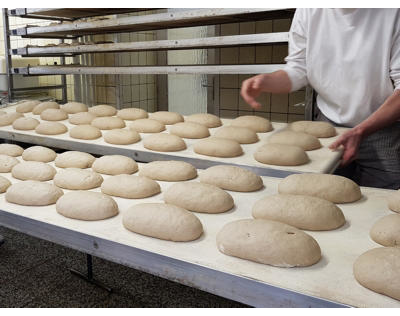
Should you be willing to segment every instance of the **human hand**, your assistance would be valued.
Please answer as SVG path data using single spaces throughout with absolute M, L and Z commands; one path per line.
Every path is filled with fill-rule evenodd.
M 263 75 L 258 75 L 250 78 L 244 81 L 243 81 L 241 89 L 241 95 L 245 101 L 246 102 L 254 109 L 258 109 L 262 108 L 260 103 L 256 101 L 256 99 L 263 91 L 265 87 L 266 83 L 266 75 L 261 74 Z
M 357 128 L 353 128 L 343 134 L 334 142 L 329 146 L 330 149 L 335 150 L 341 146 L 343 146 L 344 150 L 340 166 L 345 166 L 352 162 L 356 158 L 358 151 L 359 146 L 361 142 L 363 135 L 362 131 Z

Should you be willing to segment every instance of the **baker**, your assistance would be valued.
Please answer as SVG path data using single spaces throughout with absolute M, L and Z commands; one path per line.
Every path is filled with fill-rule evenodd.
M 317 92 L 317 109 L 313 119 L 330 122 L 337 126 L 342 126 L 351 128 L 329 146 L 334 150 L 343 145 L 344 150 L 341 165 L 335 173 L 351 178 L 360 185 L 393 189 L 400 189 L 400 9 L 296 9 L 289 34 L 289 55 L 285 58 L 286 66 L 281 70 L 267 74 L 261 74 L 245 80 L 242 85 L 241 92 L 243 99 L 255 109 L 261 108 L 256 99 L 262 92 L 273 93 L 289 93 L 310 84 Z

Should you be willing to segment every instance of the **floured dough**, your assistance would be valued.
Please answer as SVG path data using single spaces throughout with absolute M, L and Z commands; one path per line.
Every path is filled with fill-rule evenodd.
M 171 126 L 171 127 L 169 131 L 170 133 L 184 138 L 196 139 L 209 137 L 210 135 L 208 128 L 203 125 L 197 123 L 189 122 L 180 122 Z
M 25 161 L 18 164 L 13 167 L 11 172 L 13 177 L 17 179 L 23 180 L 27 180 L 46 181 L 51 180 L 55 176 L 56 172 L 55 168 L 45 163 L 36 161 Z
M 6 173 L 11 172 L 11 170 L 15 165 L 19 163 L 19 160 L 14 157 L 8 155 L 0 154 L 0 173 Z
M 100 129 L 94 126 L 90 125 L 77 125 L 71 129 L 69 133 L 70 137 L 78 139 L 91 140 L 100 138 L 102 135 Z
M 326 138 L 336 136 L 336 132 L 335 128 L 332 124 L 328 122 L 316 121 L 298 121 L 290 124 L 289 123 L 289 128 L 294 131 L 297 132 L 301 132 L 312 135 L 319 138 Z
M 68 129 L 63 123 L 57 122 L 53 122 L 47 121 L 49 122 L 42 122 L 35 128 L 35 132 L 39 134 L 48 135 L 57 135 L 67 133 Z
M 86 112 L 88 111 L 88 107 L 85 104 L 77 102 L 68 102 L 68 103 L 61 105 L 61 109 L 68 113 L 69 114 L 74 114 L 82 112 Z
M 24 150 L 22 157 L 25 161 L 33 161 L 46 162 L 50 162 L 55 160 L 57 155 L 55 151 L 46 147 L 40 146 L 33 146 Z
M 112 116 L 116 114 L 117 112 L 116 108 L 112 106 L 108 105 L 97 105 L 88 108 L 88 111 L 99 117 L 110 116 Z
M 183 122 L 184 120 L 183 116 L 181 114 L 174 112 L 163 111 L 159 111 L 150 114 L 150 119 L 156 120 L 164 124 L 165 125 L 171 125 L 179 122 Z
M 12 125 L 14 129 L 19 130 L 33 130 L 38 126 L 40 122 L 38 120 L 31 117 L 22 117 L 15 120 Z
M 16 112 L 25 113 L 32 112 L 33 108 L 42 102 L 38 101 L 39 100 L 30 100 L 28 101 L 23 102 L 19 104 L 18 104 L 16 108 Z
M 143 141 L 143 146 L 147 149 L 155 151 L 167 152 L 176 151 L 180 151 L 186 149 L 186 145 L 182 138 L 178 136 L 170 134 L 164 133 L 157 133 L 159 134 L 154 134 L 146 137 Z
M 252 130 L 248 128 L 243 127 L 229 126 L 219 128 L 214 135 L 216 137 L 229 139 L 234 140 L 242 144 L 248 144 L 255 143 L 259 141 L 259 139 L 256 133 Z
M 8 155 L 9 156 L 16 157 L 21 156 L 24 150 L 21 146 L 13 144 L 3 143 L 4 144 L 0 144 L 0 154 Z
M 114 130 L 107 131 L 103 136 L 105 142 L 112 144 L 122 145 L 126 145 L 135 143 L 141 140 L 140 134 L 137 132 L 133 130 L 125 129 L 112 129 Z
M 218 233 L 216 237 L 218 249 L 224 254 L 265 264 L 281 267 L 301 267 L 313 265 L 319 261 L 321 257 L 321 250 L 316 240 L 308 234 L 289 225 L 279 222 L 260 219 L 243 219 L 226 224 Z
M 95 114 L 88 112 L 82 112 L 78 113 L 72 114 L 69 116 L 69 123 L 76 125 L 90 125 L 93 120 L 97 117 Z
M 96 159 L 92 166 L 93 170 L 99 173 L 110 175 L 128 174 L 132 174 L 138 171 L 138 166 L 136 161 L 131 158 L 125 156 L 119 155 L 107 155 Z
M 2 193 L 6 192 L 7 189 L 11 186 L 11 182 L 6 178 L 2 176 L 0 176 L 0 193 Z
M 282 144 L 298 146 L 302 148 L 307 151 L 318 149 L 322 147 L 320 141 L 314 136 L 300 132 L 295 132 L 288 130 L 284 130 L 286 131 L 279 132 L 272 135 L 268 138 L 268 143 Z
M 39 104 L 33 108 L 32 113 L 35 115 L 40 115 L 44 110 L 49 109 L 59 109 L 60 107 L 58 103 L 56 102 L 51 101 L 47 101 Z
M 172 205 L 160 203 L 143 203 L 141 204 L 136 204 L 125 211 L 123 215 L 123 224 L 125 228 L 133 232 L 143 235 L 165 240 L 174 241 L 190 241 L 199 238 L 203 232 L 202 224 L 196 216 L 190 212 L 182 208 Z
M 251 129 L 256 132 L 259 133 L 269 132 L 269 131 L 273 130 L 273 128 L 269 120 L 265 118 L 259 116 L 251 115 L 246 115 L 244 116 L 240 116 L 234 119 L 231 123 L 232 126 L 243 127 Z
M 197 171 L 195 167 L 190 164 L 186 162 L 180 161 L 155 161 L 144 164 L 140 170 L 138 175 L 143 176 L 156 180 L 165 181 L 184 181 L 192 179 L 197 176 Z
M 19 118 L 24 117 L 24 114 L 17 112 L 10 112 L 12 113 L 8 113 L 1 115 L 0 116 L 0 127 L 5 126 L 7 126 L 13 124 L 13 122 Z
M 388 198 L 388 205 L 389 209 L 390 209 L 395 212 L 400 213 L 400 190 L 397 191 L 391 194 Z
M 102 130 L 107 130 L 123 128 L 125 127 L 125 123 L 121 118 L 117 117 L 96 117 L 91 123 L 91 125 L 96 127 Z
M 276 144 L 270 143 L 272 144 L 265 144 L 258 148 L 254 154 L 254 158 L 259 162 L 266 164 L 276 165 L 283 166 L 296 166 L 306 164 L 310 160 L 307 154 L 303 148 L 294 145 Z
M 129 127 L 131 129 L 141 133 L 158 133 L 165 130 L 165 125 L 162 123 L 156 120 L 150 119 L 137 119 L 130 124 Z
M 200 124 L 205 126 L 209 128 L 213 128 L 217 127 L 222 126 L 222 123 L 219 117 L 215 115 L 207 113 L 196 113 L 198 114 L 193 114 L 188 116 L 185 118 L 185 122 L 192 122 Z
M 55 165 L 60 168 L 79 168 L 83 169 L 91 167 L 96 158 L 90 154 L 84 152 L 74 151 L 69 151 L 59 154 L 55 160 Z
M 61 188 L 72 190 L 88 190 L 93 189 L 98 187 L 102 184 L 103 180 L 102 176 L 99 174 L 90 170 L 77 168 L 66 168 L 58 171 L 53 180 L 55 185 Z
M 148 113 L 144 110 L 139 108 L 126 108 L 118 111 L 117 116 L 122 119 L 125 120 L 134 120 L 146 118 L 148 117 Z
M 59 121 L 68 119 L 68 114 L 64 111 L 60 109 L 46 109 L 40 114 L 40 118 L 43 120 L 50 121 Z
M 238 142 L 230 139 L 219 138 L 215 137 L 211 137 L 199 141 L 194 144 L 193 148 L 196 153 L 209 156 L 218 157 L 226 157 L 224 158 L 241 156 L 243 154 L 243 150 Z
M 391 214 L 386 216 L 385 216 L 380 219 L 375 223 L 371 229 L 370 234 L 371 239 L 380 244 L 387 247 L 400 247 L 400 214 Z

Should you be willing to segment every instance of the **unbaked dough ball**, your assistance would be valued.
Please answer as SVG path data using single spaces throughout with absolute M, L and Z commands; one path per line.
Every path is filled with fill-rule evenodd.
M 386 216 L 385 216 L 380 219 L 375 223 L 371 229 L 370 233 L 370 237 L 377 243 L 387 247 L 400 247 L 400 214 L 391 214 Z
M 137 132 L 133 130 L 125 129 L 112 129 L 114 130 L 107 131 L 103 136 L 105 142 L 112 144 L 122 145 L 126 145 L 135 143 L 141 140 L 140 134 Z
M 32 111 L 35 107 L 36 106 L 41 103 L 40 101 L 36 100 L 31 100 L 23 102 L 19 104 L 18 104 L 16 108 L 16 112 L 25 113 L 32 112 Z
M 150 119 L 137 119 L 130 124 L 129 127 L 131 129 L 141 133 L 158 133 L 165 130 L 165 125 L 162 123 L 156 120 Z
M 48 205 L 55 204 L 58 199 L 63 195 L 63 191 L 59 188 L 50 183 L 37 181 L 28 180 L 12 184 L 6 193 L 5 197 L 8 202 L 21 205 L 30 206 L 44 206 Z
M 336 203 L 348 203 L 358 201 L 361 197 L 360 187 L 353 181 L 347 178 L 338 175 L 322 174 L 292 174 L 280 181 L 278 188 L 278 192 L 282 194 L 291 194 L 315 196 Z
M 107 130 L 123 128 L 125 127 L 125 122 L 121 119 L 118 117 L 96 117 L 91 123 L 91 125 L 96 127 L 102 130 Z
M 332 124 L 328 122 L 314 121 L 297 121 L 290 124 L 289 123 L 289 128 L 294 131 L 297 132 L 301 132 L 312 135 L 319 138 L 326 138 L 336 136 L 336 132 L 335 128 Z
M 36 161 L 24 161 L 14 166 L 11 171 L 13 177 L 20 180 L 26 180 L 47 181 L 52 180 L 56 173 L 56 169 L 49 165 L 45 163 Z
M 216 186 L 198 182 L 180 182 L 171 186 L 164 194 L 164 199 L 165 203 L 176 205 L 188 210 L 203 213 L 220 213 L 225 212 L 233 208 L 234 204 L 232 196 L 228 193 Z
M 107 155 L 96 159 L 92 166 L 93 170 L 99 173 L 110 175 L 128 174 L 132 174 L 138 171 L 138 166 L 136 161 L 131 158 L 125 156 L 119 155 Z
M 219 128 L 214 135 L 216 137 L 234 140 L 242 144 L 248 144 L 255 143 L 259 141 L 259 139 L 256 133 L 252 130 L 247 128 L 242 127 L 228 126 L 227 126 Z
M 98 117 L 111 116 L 115 115 L 117 112 L 116 108 L 112 106 L 108 105 L 98 105 L 90 107 L 89 106 L 88 110 L 91 114 L 92 113 Z
M 68 103 L 61 105 L 61 109 L 65 111 L 66 113 L 70 114 L 74 114 L 82 112 L 86 112 L 88 111 L 88 107 L 85 104 L 77 102 L 68 102 Z
M 259 116 L 251 115 L 244 115 L 246 116 L 241 116 L 234 119 L 231 123 L 232 126 L 243 127 L 248 128 L 258 133 L 262 133 L 271 131 L 273 128 L 269 120 L 265 118 Z
M 100 129 L 94 126 L 90 125 L 77 125 L 71 129 L 69 133 L 70 137 L 78 139 L 89 140 L 97 139 L 101 137 L 102 135 Z
M 260 176 L 249 170 L 235 166 L 225 165 L 216 165 L 208 168 L 200 173 L 200 182 L 215 185 L 223 189 L 227 190 L 243 192 L 249 192 L 258 190 L 263 187 L 263 182 Z
M 0 116 L 0 127 L 7 126 L 13 124 L 13 122 L 19 118 L 24 117 L 24 114 L 17 112 L 10 112 L 12 113 L 8 113 L 1 115 Z
M 95 114 L 88 112 L 78 112 L 80 113 L 71 114 L 69 117 L 69 123 L 76 125 L 90 125 L 93 120 L 97 117 Z
M 67 133 L 68 129 L 63 123 L 57 122 L 53 122 L 47 121 L 49 122 L 42 122 L 35 128 L 35 132 L 39 134 L 48 135 L 57 135 Z
M 8 113 L 7 112 L 0 110 L 0 115 L 4 115 Z
M 156 180 L 163 181 L 184 181 L 192 179 L 197 176 L 197 171 L 195 167 L 188 163 L 183 161 L 155 161 L 144 164 L 140 170 L 138 175 L 143 176 Z
M 186 149 L 186 145 L 182 138 L 178 136 L 170 134 L 164 133 L 157 133 L 159 134 L 154 134 L 146 137 L 143 141 L 143 146 L 147 149 L 155 151 L 168 152 L 176 151 L 180 151 Z
M 56 167 L 63 168 L 79 168 L 83 169 L 91 167 L 96 158 L 90 154 L 84 152 L 74 151 L 68 151 L 63 153 L 59 154 L 55 160 L 55 163 Z
M 11 186 L 11 182 L 6 178 L 2 176 L 0 176 L 0 193 L 2 193 L 6 192 L 7 189 Z
M 178 242 L 191 241 L 200 237 L 203 232 L 202 224 L 196 216 L 190 212 L 182 208 L 172 205 L 160 203 L 144 203 L 140 204 L 136 204 L 125 211 L 123 215 L 123 224 L 126 229 L 139 234 L 165 240 Z
M 80 220 L 93 221 L 106 219 L 118 215 L 118 205 L 112 198 L 99 192 L 85 191 L 75 191 L 66 194 L 59 199 L 56 204 L 56 209 L 58 213 L 66 217 Z
M 40 122 L 38 120 L 31 117 L 22 117 L 15 120 L 12 125 L 14 129 L 19 130 L 33 130 L 38 126 Z
M 148 117 L 148 113 L 144 110 L 139 108 L 126 108 L 118 111 L 117 116 L 122 119 L 125 120 L 134 120 L 146 118 Z
M 59 121 L 68 119 L 68 114 L 64 111 L 60 109 L 54 109 L 50 108 L 45 110 L 40 114 L 40 118 L 43 120 L 50 121 Z
M 101 187 L 101 191 L 105 194 L 129 199 L 137 199 L 146 198 L 152 196 L 161 192 L 161 189 L 158 183 L 155 181 L 146 177 L 124 174 L 120 174 L 108 178 L 102 183 Z
M 206 139 L 201 140 L 194 144 L 193 148 L 196 153 L 208 156 L 219 157 L 226 157 L 224 158 L 241 156 L 243 154 L 243 150 L 238 142 L 234 140 L 214 137 L 211 137 Z
M 210 135 L 208 128 L 203 125 L 197 123 L 189 122 L 180 122 L 173 125 L 172 126 L 169 131 L 170 133 L 184 138 L 196 139 L 203 138 L 211 136 Z
M 299 132 L 295 132 L 288 130 L 284 130 L 286 131 L 279 132 L 272 135 L 268 138 L 268 143 L 282 144 L 298 146 L 302 148 L 307 151 L 318 149 L 322 147 L 320 141 L 314 136 L 307 134 Z
M 219 251 L 227 255 L 249 260 L 264 264 L 287 268 L 292 267 L 300 267 L 313 265 L 319 261 L 321 257 L 321 250 L 317 242 L 313 237 L 302 231 L 289 225 L 279 222 L 260 219 L 242 219 L 226 224 L 218 233 L 216 238 Z
M 397 191 L 391 194 L 388 198 L 388 205 L 389 209 L 390 209 L 395 212 L 400 213 L 400 190 Z
M 367 251 L 358 257 L 353 266 L 353 272 L 356 279 L 361 285 L 375 292 L 400 300 L 400 247 L 382 247 L 380 248 L 375 248 Z
M 90 170 L 83 169 L 77 168 L 69 168 L 58 171 L 53 180 L 55 185 L 61 188 L 72 190 L 88 190 L 93 189 L 98 187 L 102 184 L 103 180 L 102 176 L 99 174 Z
M 57 102 L 49 101 L 45 101 L 47 102 L 43 102 L 34 107 L 34 108 L 32 111 L 33 114 L 36 115 L 40 115 L 44 110 L 49 109 L 59 109 L 60 107 L 58 103 Z
M 57 155 L 55 151 L 46 147 L 40 146 L 33 146 L 24 150 L 22 157 L 25 161 L 30 161 L 49 162 L 53 161 L 56 159 Z
M 310 159 L 304 149 L 298 146 L 293 145 L 279 144 L 272 144 L 266 144 L 258 148 L 254 154 L 254 157 L 258 162 L 266 164 L 282 166 L 295 166 L 302 165 L 308 163 Z
M 215 115 L 207 113 L 196 113 L 198 114 L 193 114 L 188 116 L 185 118 L 185 122 L 191 122 L 200 124 L 205 126 L 209 128 L 213 128 L 217 127 L 222 126 L 222 123 L 219 117 Z
M 174 112 L 163 111 L 159 111 L 150 114 L 150 119 L 156 120 L 164 124 L 165 125 L 171 125 L 179 122 L 183 122 L 184 120 L 183 116 L 181 114 Z
M 253 217 L 262 219 L 278 221 L 302 229 L 315 231 L 332 230 L 340 227 L 345 223 L 345 219 L 341 209 L 331 202 L 320 198 L 302 195 L 277 194 L 275 195 L 268 196 L 256 202 L 253 207 L 252 212 Z
M 9 156 L 16 157 L 21 156 L 24 150 L 21 146 L 13 144 L 3 143 L 4 144 L 0 144 L 0 154 L 8 155 Z
M 0 154 L 0 173 L 6 173 L 11 172 L 12 168 L 17 164 L 19 163 L 18 159 L 17 159 L 14 157 L 8 155 Z

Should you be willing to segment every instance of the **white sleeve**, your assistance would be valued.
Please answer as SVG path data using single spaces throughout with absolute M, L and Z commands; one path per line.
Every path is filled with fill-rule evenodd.
M 305 31 L 306 23 L 307 23 L 306 18 L 305 9 L 296 9 L 296 10 L 289 33 L 289 55 L 285 59 L 286 65 L 283 69 L 288 75 L 292 85 L 291 91 L 295 91 L 300 89 L 308 84 L 307 76 L 306 63 L 306 46 L 307 40 Z
M 395 30 L 392 43 L 390 62 L 390 76 L 393 82 L 395 91 L 397 89 L 399 89 L 400 91 L 400 14 L 397 15 L 397 20 L 395 26 Z

